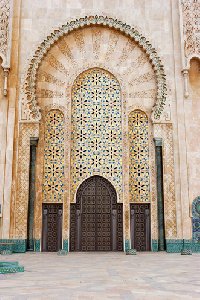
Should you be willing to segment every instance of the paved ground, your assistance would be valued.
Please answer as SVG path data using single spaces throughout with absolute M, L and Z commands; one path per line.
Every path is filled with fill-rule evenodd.
M 191 256 L 182 256 L 178 254 L 154 253 L 141 253 L 136 256 L 127 256 L 123 253 L 71 253 L 66 256 L 58 256 L 57 254 L 35 253 L 28 253 L 24 254 L 15 254 L 11 256 L 1 256 L 0 260 L 18 261 L 25 266 L 25 272 L 16 274 L 4 275 L 0 275 L 0 300 L 9 299 L 58 299 L 73 300 L 79 299 L 83 300 L 96 299 L 122 299 L 127 300 L 132 299 L 147 300 L 168 299 L 172 300 L 179 299 L 200 299 L 200 254 L 194 254 Z

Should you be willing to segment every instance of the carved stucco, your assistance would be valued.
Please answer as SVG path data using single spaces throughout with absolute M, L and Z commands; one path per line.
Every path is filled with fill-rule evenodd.
M 200 18 L 199 20 L 200 12 L 200 4 L 199 0 L 181 0 L 182 11 L 183 21 L 183 28 L 184 50 L 187 63 L 189 63 L 189 60 L 193 57 L 199 57 L 200 59 Z
M 153 67 L 157 84 L 156 101 L 153 108 L 152 119 L 158 121 L 164 108 L 166 101 L 166 93 L 167 91 L 165 74 L 163 65 L 155 49 L 147 39 L 136 30 L 128 25 L 117 20 L 111 18 L 100 16 L 91 16 L 72 21 L 55 30 L 41 43 L 30 62 L 23 87 L 21 105 L 22 110 L 21 115 L 21 119 L 25 121 L 39 121 L 41 117 L 40 106 L 38 105 L 38 101 L 36 91 L 37 73 L 40 65 L 44 58 L 44 57 L 51 48 L 58 40 L 76 30 L 85 27 L 90 27 L 98 25 L 117 30 L 138 44 L 144 51 L 146 56 L 148 56 L 149 61 Z M 70 49 L 66 48 L 65 45 L 60 44 L 60 46 L 66 55 L 70 57 Z M 98 55 L 98 32 L 94 41 L 94 47 L 96 47 L 97 57 Z M 81 36 L 77 34 L 76 39 L 77 43 L 81 48 L 82 44 Z M 51 60 L 51 64 L 55 66 L 58 62 L 52 56 Z M 116 43 L 115 36 L 113 34 L 113 39 L 112 48 Z M 49 95 L 48 92 L 41 91 L 40 95 Z M 111 55 L 114 48 L 109 49 Z M 62 65 L 58 66 L 65 72 Z M 55 97 L 59 95 L 51 95 Z M 141 96 L 145 97 L 145 95 L 138 95 Z M 76 63 L 74 60 L 74 67 Z
M 16 199 L 15 203 L 12 203 L 12 207 L 11 209 L 14 213 L 14 218 L 12 231 L 14 235 L 10 237 L 21 238 L 26 238 L 27 222 L 28 203 L 29 189 L 29 175 L 30 153 L 30 138 L 38 138 L 39 134 L 39 128 L 38 124 L 31 123 L 33 124 L 20 124 L 20 129 L 19 127 L 20 133 L 19 142 L 18 161 L 19 161 L 18 165 L 17 174 L 16 195 Z
M 10 28 L 11 28 L 10 24 L 11 18 L 11 7 L 12 1 L 10 0 L 0 0 L 0 57 L 2 58 L 3 62 L 2 64 L 4 68 L 8 68 L 9 66 L 9 49 L 10 45 L 9 41 L 10 37 Z

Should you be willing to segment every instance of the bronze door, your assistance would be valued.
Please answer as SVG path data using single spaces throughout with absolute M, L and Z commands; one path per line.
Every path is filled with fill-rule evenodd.
M 131 223 L 131 247 L 132 249 L 136 249 L 138 251 L 149 251 L 151 250 L 150 241 L 150 204 L 130 204 L 130 209 L 131 219 L 130 217 Z
M 42 241 L 42 251 L 52 252 L 56 252 L 62 249 L 62 204 L 43 204 L 43 220 Z
M 70 250 L 73 251 L 119 251 L 123 250 L 123 232 L 122 205 L 117 203 L 117 196 L 114 187 L 105 178 L 98 176 L 94 176 L 83 182 L 78 191 L 77 194 L 76 204 L 71 204 L 71 213 L 70 236 Z

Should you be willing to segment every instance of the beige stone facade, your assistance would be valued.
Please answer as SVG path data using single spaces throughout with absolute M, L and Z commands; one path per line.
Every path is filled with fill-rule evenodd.
M 0 44 L 0 173 L 0 241 L 15 240 L 17 251 L 26 251 L 28 210 L 30 198 L 30 150 L 31 140 L 38 140 L 36 156 L 33 234 L 35 250 L 40 251 L 42 238 L 42 203 L 63 203 L 62 230 L 63 249 L 68 250 L 70 235 L 70 205 L 76 202 L 76 193 L 82 182 L 91 176 L 102 176 L 111 182 L 117 193 L 117 202 L 123 204 L 123 229 L 124 251 L 130 247 L 131 234 L 130 203 L 151 203 L 151 250 L 157 251 L 159 236 L 159 217 L 158 212 L 160 192 L 159 187 L 155 140 L 162 140 L 162 172 L 164 211 L 164 227 L 167 252 L 179 252 L 184 239 L 194 251 L 200 251 L 199 243 L 193 244 L 192 202 L 200 195 L 200 157 L 199 150 L 200 122 L 199 118 L 200 108 L 200 53 L 199 32 L 200 2 L 193 0 L 139 0 L 106 1 L 74 0 L 33 1 L 27 0 L 0 0 L 1 31 Z M 115 104 L 119 96 L 120 125 L 118 137 L 112 137 L 114 152 L 106 156 L 119 155 L 110 163 L 96 163 L 97 167 L 90 168 L 91 160 L 87 160 L 87 172 L 76 175 L 75 167 L 81 159 L 77 155 L 74 139 L 79 135 L 78 126 L 72 123 L 82 118 L 81 108 L 73 108 L 80 102 L 75 97 L 86 97 L 74 84 L 80 85 L 80 78 L 86 78 L 87 72 L 101 74 L 106 82 L 115 81 L 119 86 L 119 94 L 114 95 Z M 131 139 L 135 133 L 130 133 L 130 116 L 133 111 L 142 111 L 146 116 L 147 131 L 146 148 L 148 159 L 145 174 L 136 176 L 136 183 L 146 180 L 147 190 L 146 197 L 134 201 L 133 183 L 134 177 L 130 174 L 132 159 L 130 147 Z M 56 160 L 50 165 L 47 156 L 47 149 L 52 143 L 48 143 L 48 115 L 52 111 L 57 117 L 61 116 L 63 127 L 62 146 L 55 144 L 54 149 L 59 146 L 57 153 L 63 152 L 63 156 L 57 159 L 62 170 L 56 173 L 60 185 L 56 193 L 49 174 L 56 165 Z M 111 170 L 117 161 L 117 173 Z M 100 152 L 99 157 L 105 161 L 105 156 Z M 140 131 L 145 135 L 142 124 Z M 137 152 L 142 162 L 141 152 Z M 110 132 L 107 139 L 111 141 Z M 73 91 L 78 90 L 79 96 Z M 76 112 L 78 117 L 73 117 Z M 111 116 L 115 113 L 113 109 Z

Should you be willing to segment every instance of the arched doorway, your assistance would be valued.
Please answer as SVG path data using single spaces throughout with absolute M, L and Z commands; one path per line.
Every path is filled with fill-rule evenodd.
M 117 197 L 115 189 L 109 181 L 100 176 L 92 176 L 84 181 L 78 189 L 76 199 L 76 204 L 71 204 L 70 217 L 70 251 L 123 251 L 123 209 L 122 204 L 117 203 Z

